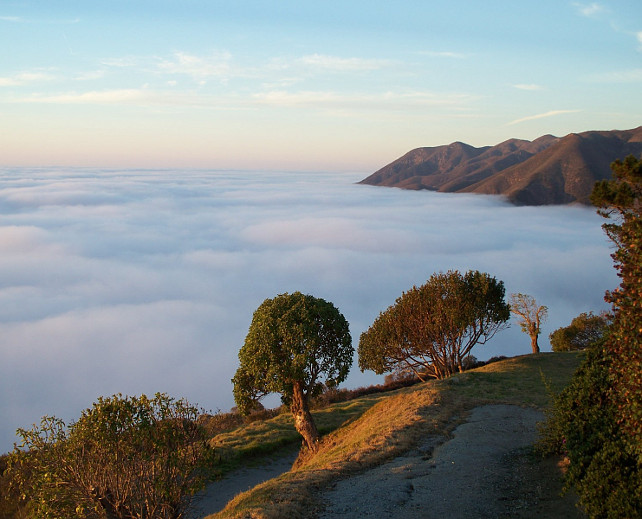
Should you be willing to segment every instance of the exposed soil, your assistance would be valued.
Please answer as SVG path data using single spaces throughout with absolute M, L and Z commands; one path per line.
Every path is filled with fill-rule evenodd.
M 531 447 L 536 439 L 538 422 L 543 420 L 543 414 L 538 410 L 511 405 L 487 405 L 473 409 L 466 422 L 456 428 L 451 439 L 441 436 L 428 437 L 416 449 L 368 471 L 337 482 L 318 496 L 320 507 L 310 511 L 310 516 L 320 519 L 377 517 L 382 519 L 479 518 L 581 518 L 585 517 L 576 507 L 572 496 L 561 497 L 560 470 L 555 459 L 542 460 L 532 456 Z M 207 488 L 199 505 L 200 513 L 192 515 L 190 519 L 197 519 L 221 510 L 231 498 L 259 483 L 289 470 L 296 455 L 292 454 L 260 466 L 240 470 Z
M 511 405 L 488 405 L 473 409 L 467 421 L 456 428 L 452 438 L 444 442 L 444 437 L 429 437 L 418 448 L 370 471 L 336 483 L 333 488 L 322 496 L 325 508 L 319 515 L 319 519 L 376 517 L 389 519 L 472 518 L 518 518 L 531 519 L 544 517 L 567 518 L 583 517 L 574 505 L 572 497 L 560 498 L 559 470 L 554 460 L 538 460 L 530 455 L 537 432 L 536 424 L 544 418 L 540 411 Z

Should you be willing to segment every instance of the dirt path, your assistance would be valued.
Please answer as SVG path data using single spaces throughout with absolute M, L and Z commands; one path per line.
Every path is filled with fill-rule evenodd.
M 456 428 L 452 438 L 446 441 L 444 436 L 428 437 L 418 448 L 364 473 L 336 482 L 332 488 L 324 491 L 319 496 L 323 506 L 310 515 L 318 519 L 352 519 L 370 517 L 383 519 L 504 518 L 538 519 L 543 517 L 577 519 L 585 517 L 575 508 L 573 497 L 560 498 L 561 484 L 554 460 L 534 460 L 527 452 L 536 439 L 538 422 L 545 418 L 539 410 L 511 405 L 487 405 L 473 409 L 466 422 Z M 208 486 L 197 506 L 199 510 L 188 519 L 199 519 L 220 510 L 237 494 L 290 469 L 297 454 L 293 453 L 285 457 L 276 458 L 259 466 L 241 469 Z
M 437 445 L 444 438 L 429 438 L 417 449 L 365 473 L 339 482 L 322 496 L 326 508 L 318 519 L 377 517 L 382 519 L 481 518 L 521 517 L 525 518 L 546 517 L 581 517 L 569 499 L 561 500 L 558 496 L 559 484 L 549 467 L 542 467 L 527 458 L 526 449 L 536 440 L 536 423 L 544 419 L 542 413 L 534 409 L 508 405 L 489 405 L 474 409 L 467 422 L 456 428 L 453 439 Z M 541 473 L 543 468 L 550 474 Z
M 203 492 L 198 495 L 193 510 L 187 519 L 200 519 L 222 510 L 229 501 L 238 494 L 250 489 L 263 482 L 290 470 L 297 456 L 298 452 L 294 451 L 274 458 L 266 460 L 255 466 L 247 467 L 234 471 L 221 480 L 209 484 Z

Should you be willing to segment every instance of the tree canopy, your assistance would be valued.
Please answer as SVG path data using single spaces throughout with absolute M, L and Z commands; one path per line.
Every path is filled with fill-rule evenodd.
M 44 417 L 39 425 L 17 431 L 24 441 L 9 457 L 12 490 L 28 501 L 27 508 L 32 516 L 56 519 L 173 519 L 183 516 L 190 506 L 191 498 L 206 483 L 211 452 L 205 441 L 204 431 L 197 425 L 198 409 L 183 400 L 176 400 L 163 394 L 156 394 L 154 398 L 114 396 L 100 399 L 76 421 L 67 426 L 63 421 L 54 417 Z
M 508 306 L 504 300 L 505 291 L 503 283 L 488 274 L 470 270 L 464 275 L 457 271 L 449 271 L 445 273 L 433 274 L 425 284 L 419 287 L 414 286 L 397 299 L 395 303 L 379 315 L 370 328 L 361 335 L 358 350 L 361 371 L 368 369 L 380 374 L 390 371 L 410 370 L 423 379 L 427 377 L 443 378 L 463 369 L 463 361 L 476 344 L 484 344 L 505 327 L 510 315 Z
M 579 350 L 588 348 L 593 344 L 602 339 L 606 331 L 609 321 L 607 314 L 602 314 L 596 315 L 592 312 L 583 313 L 574 318 L 568 326 L 559 328 L 550 334 L 549 339 L 554 352 Z
M 347 320 L 332 303 L 312 296 L 296 292 L 292 294 L 282 294 L 264 301 L 255 311 L 244 344 L 239 352 L 240 365 L 233 379 L 235 401 L 241 413 L 248 413 L 255 407 L 258 400 L 269 393 L 280 393 L 284 404 L 289 405 L 295 421 L 295 426 L 304 439 L 305 447 L 315 450 L 319 435 L 309 410 L 309 399 L 319 393 L 324 385 L 332 387 L 345 380 L 351 367 L 354 350 Z
M 546 319 L 548 314 L 548 307 L 538 304 L 533 297 L 527 294 L 516 293 L 510 295 L 510 309 L 518 318 L 518 322 L 523 332 L 529 335 L 531 341 L 532 353 L 540 353 L 538 341 L 538 337 L 541 332 L 541 326 Z

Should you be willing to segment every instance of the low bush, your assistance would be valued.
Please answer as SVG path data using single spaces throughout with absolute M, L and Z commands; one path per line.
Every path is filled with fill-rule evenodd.
M 554 352 L 581 350 L 589 347 L 603 337 L 609 323 L 609 317 L 604 313 L 597 315 L 590 312 L 583 313 L 573 319 L 569 326 L 559 328 L 550 334 L 549 339 Z
M 568 464 L 565 476 L 565 490 L 574 488 L 580 498 L 581 504 L 590 517 L 628 518 L 639 517 L 642 510 L 642 472 L 635 455 L 627 445 L 626 439 L 618 424 L 610 398 L 612 386 L 609 370 L 611 359 L 601 344 L 597 344 L 588 350 L 586 359 L 575 374 L 568 387 L 555 397 L 553 407 L 548 411 L 549 415 L 540 432 L 538 449 L 543 455 L 560 454 L 567 457 Z

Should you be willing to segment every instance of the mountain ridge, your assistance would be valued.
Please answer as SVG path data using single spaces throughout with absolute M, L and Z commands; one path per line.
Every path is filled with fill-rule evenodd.
M 446 145 L 416 148 L 362 180 L 360 184 L 454 193 L 472 193 L 502 195 L 515 205 L 547 205 L 576 203 L 589 204 L 590 193 L 596 181 L 611 178 L 610 164 L 617 159 L 621 159 L 630 154 L 642 159 L 642 126 L 630 130 L 590 131 L 558 137 L 548 134 L 531 141 L 513 138 L 492 146 L 475 147 L 459 141 Z

